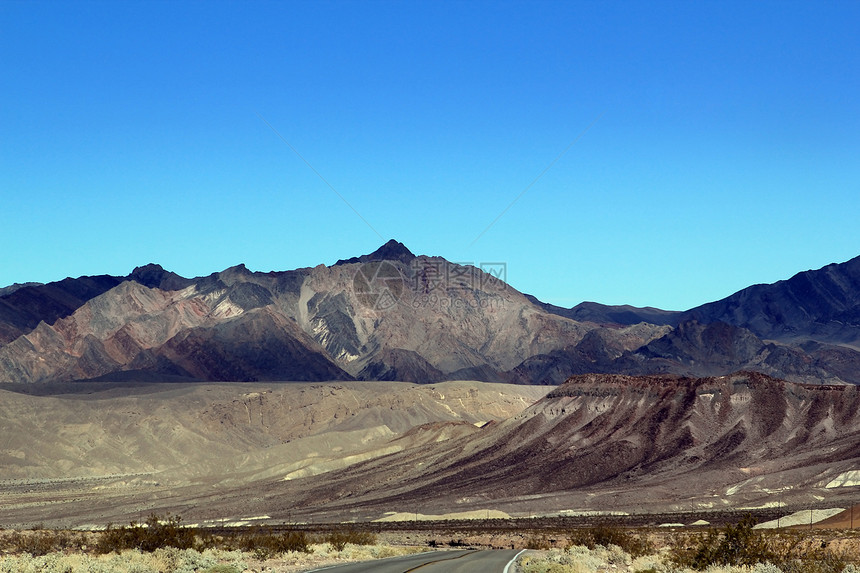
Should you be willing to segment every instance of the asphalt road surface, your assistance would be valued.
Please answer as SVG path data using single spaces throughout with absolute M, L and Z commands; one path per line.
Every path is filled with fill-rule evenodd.
M 457 551 L 440 551 L 367 562 L 356 563 L 313 570 L 328 573 L 489 573 L 512 573 L 513 566 L 507 567 L 520 552 L 515 550 L 492 550 L 474 551 L 459 550 Z

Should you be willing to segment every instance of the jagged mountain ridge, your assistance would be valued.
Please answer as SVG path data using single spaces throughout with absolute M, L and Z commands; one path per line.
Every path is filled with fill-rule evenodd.
M 373 254 L 349 262 L 283 272 L 254 273 L 240 265 L 206 277 L 187 280 L 156 265 L 141 266 L 125 278 L 103 277 L 74 301 L 80 306 L 70 312 L 71 303 L 42 320 L 33 328 L 0 348 L 0 382 L 45 382 L 90 379 L 152 379 L 154 375 L 201 380 L 315 380 L 384 379 L 426 382 L 448 379 L 506 380 L 527 357 L 578 343 L 596 324 L 578 322 L 544 311 L 508 285 L 472 267 L 457 266 L 438 257 L 415 257 L 401 244 L 392 241 Z M 637 347 L 663 333 L 658 326 L 645 326 L 630 347 Z M 86 277 L 79 280 L 85 287 L 94 281 Z M 396 298 L 390 307 L 382 295 Z M 31 289 L 34 299 L 42 291 Z M 48 284 L 43 291 L 53 292 Z
M 680 314 L 651 308 L 612 307 L 587 302 L 568 310 L 545 304 L 472 267 L 455 265 L 439 257 L 417 256 L 393 239 L 371 254 L 338 261 L 334 266 L 255 274 L 242 265 L 190 280 L 152 264 L 137 268 L 125 277 L 97 276 L 15 288 L 0 298 L 0 382 L 42 382 L 97 379 L 279 380 L 375 379 L 433 382 L 449 378 L 556 385 L 572 374 L 599 373 L 722 375 L 745 368 L 800 382 L 860 383 L 860 354 L 849 344 L 860 336 L 857 302 L 860 289 L 860 259 L 807 272 L 773 285 L 757 285 L 721 301 Z

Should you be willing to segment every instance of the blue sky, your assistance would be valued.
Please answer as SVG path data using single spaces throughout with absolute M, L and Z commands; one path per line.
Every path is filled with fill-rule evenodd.
M 860 38 L 860 2 L 363 2 L 23 2 L 3 0 L 0 14 L 0 285 L 103 273 L 124 275 L 140 264 L 156 262 L 185 276 L 205 275 L 242 262 L 259 272 L 311 266 L 372 251 L 392 237 L 419 254 L 440 255 L 457 262 L 505 262 L 512 286 L 566 308 L 584 300 L 683 309 L 726 296 L 740 288 L 860 256 Z M 338 193 L 334 193 L 265 123 L 271 124 Z

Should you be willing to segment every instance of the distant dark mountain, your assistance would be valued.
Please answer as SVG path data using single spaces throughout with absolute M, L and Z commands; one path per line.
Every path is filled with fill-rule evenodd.
M 755 371 L 801 383 L 816 384 L 860 383 L 860 353 L 848 348 L 811 342 L 803 346 L 791 346 L 779 343 L 762 341 L 749 330 L 720 322 L 701 324 L 695 321 L 686 321 L 672 329 L 665 325 L 666 334 L 642 346 L 624 349 L 618 345 L 619 338 L 604 339 L 606 329 L 591 330 L 576 346 L 530 357 L 513 370 L 514 380 L 522 383 L 558 384 L 564 381 L 564 374 L 574 375 L 594 373 L 642 375 L 671 374 L 694 377 L 727 375 L 742 370 Z
M 843 263 L 828 265 L 820 269 L 798 273 L 789 279 L 770 284 L 755 285 L 742 290 L 724 299 L 697 307 L 684 313 L 682 319 L 708 323 L 720 321 L 747 329 L 761 338 L 786 342 L 803 342 L 809 340 L 838 344 L 848 344 L 860 348 L 860 256 Z
M 376 359 L 372 361 L 359 373 L 359 377 L 366 380 L 389 380 L 393 381 L 408 380 L 419 380 L 430 383 L 442 381 L 447 377 L 415 351 L 400 349 L 389 349 L 380 354 Z
M 27 287 L 33 287 L 42 286 L 43 283 L 33 282 L 28 282 L 24 283 L 15 283 L 11 285 L 4 287 L 0 288 L 0 298 L 11 294 L 17 290 Z
M 569 375 L 591 373 L 651 374 L 670 373 L 687 376 L 718 376 L 741 370 L 752 370 L 798 382 L 811 383 L 860 383 L 860 261 L 859 257 L 842 264 L 833 264 L 816 271 L 808 271 L 774 284 L 749 287 L 725 299 L 683 312 L 672 312 L 648 307 L 608 306 L 588 302 L 566 309 L 543 303 L 530 296 L 534 303 L 548 312 L 575 320 L 592 322 L 603 325 L 659 324 L 676 327 L 639 348 L 608 347 L 601 335 L 606 329 L 592 331 L 577 344 L 530 357 L 513 370 L 514 379 L 521 382 L 559 384 Z
M 166 271 L 159 265 L 151 264 L 135 268 L 128 277 L 121 277 L 102 275 L 89 277 L 69 278 L 47 284 L 31 283 L 10 286 L 0 290 L 0 346 L 9 342 L 33 329 L 41 322 L 52 324 L 61 318 L 67 317 L 88 301 L 110 290 L 126 280 L 131 280 L 151 288 L 158 288 L 164 290 L 178 290 L 193 284 L 192 280 L 183 278 L 174 273 Z
M 118 285 L 123 280 L 116 277 L 103 275 L 93 277 L 69 278 L 48 284 L 18 288 L 9 293 L 0 297 L 0 345 L 5 344 L 30 331 L 43 321 L 50 324 L 69 315 L 91 299 L 104 293 Z
M 640 323 L 635 325 L 625 327 L 603 328 L 591 330 L 575 345 L 532 356 L 525 360 L 510 373 L 509 380 L 523 384 L 533 383 L 551 385 L 561 384 L 571 375 L 591 373 L 609 373 L 619 371 L 619 360 L 631 352 L 642 347 L 642 340 L 648 338 L 656 339 L 661 335 L 671 332 L 671 327 L 665 325 L 656 329 L 651 325 Z
M 645 323 L 674 326 L 678 324 L 682 313 L 678 311 L 667 311 L 652 307 L 636 307 L 628 305 L 613 306 L 600 304 L 595 302 L 583 302 L 569 309 L 542 302 L 533 296 L 527 295 L 535 303 L 545 310 L 554 314 L 582 322 L 586 321 L 601 324 L 630 325 Z
M 860 353 L 844 348 L 840 349 L 821 345 L 809 349 L 762 341 L 749 330 L 719 322 L 701 324 L 695 321 L 686 321 L 665 335 L 626 355 L 613 364 L 611 370 L 634 374 L 654 374 L 671 373 L 686 376 L 726 375 L 742 370 L 761 372 L 772 376 L 810 384 L 837 384 L 841 382 L 860 384 L 860 371 L 838 366 L 847 363 L 860 364 Z M 828 351 L 837 353 L 828 357 Z

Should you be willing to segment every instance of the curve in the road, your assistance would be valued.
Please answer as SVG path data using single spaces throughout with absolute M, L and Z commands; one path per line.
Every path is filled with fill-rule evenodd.
M 512 558 L 510 560 L 505 567 L 503 571 L 503 573 L 509 573 L 511 568 L 514 564 L 515 563 L 517 558 L 524 553 L 528 549 L 522 549 Z
M 306 573 L 315 573 L 324 571 L 328 573 L 403 573 L 418 566 L 424 565 L 439 560 L 446 560 L 455 558 L 470 553 L 464 550 L 455 551 L 437 551 L 364 562 L 359 562 L 336 566 L 330 566 L 312 570 Z
M 335 573 L 493 573 L 509 573 L 511 566 L 522 552 L 511 550 L 459 550 L 455 551 L 439 551 L 372 561 L 316 569 L 308 573 L 318 572 Z
M 472 551 L 448 560 L 435 561 L 416 567 L 408 573 L 415 571 L 419 573 L 502 573 L 506 570 L 509 571 L 512 562 L 518 554 L 515 550 L 486 550 L 482 551 Z
M 431 561 L 417 566 L 407 570 L 402 573 L 411 573 L 420 569 L 439 564 L 444 562 L 451 561 L 468 557 L 474 553 L 472 551 L 468 551 L 453 557 Z

